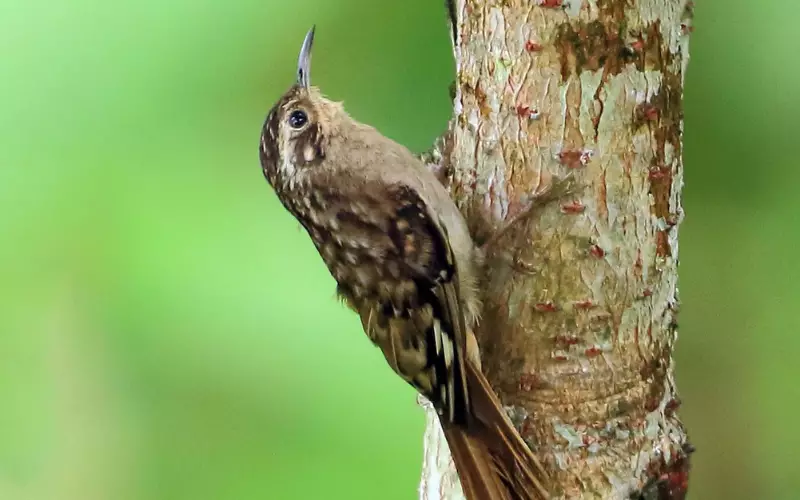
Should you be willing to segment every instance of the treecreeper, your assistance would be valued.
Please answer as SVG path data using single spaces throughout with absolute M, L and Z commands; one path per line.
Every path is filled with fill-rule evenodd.
M 296 80 L 268 113 L 261 132 L 259 151 L 263 173 L 284 206 L 303 225 L 337 284 L 337 295 L 359 315 L 366 335 L 380 349 L 391 368 L 433 404 L 437 410 L 465 495 L 470 500 L 549 499 L 548 474 L 512 425 L 499 400 L 482 373 L 479 348 L 473 334 L 480 312 L 478 285 L 482 251 L 472 240 L 465 219 L 439 180 L 408 149 L 349 116 L 341 104 L 328 99 L 310 84 L 310 62 L 314 28 L 307 33 L 300 52 Z

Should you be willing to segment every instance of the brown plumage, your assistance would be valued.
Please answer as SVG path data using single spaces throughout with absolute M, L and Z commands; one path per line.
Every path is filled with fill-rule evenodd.
M 263 172 L 283 204 L 307 231 L 338 285 L 337 294 L 359 315 L 368 337 L 380 348 L 392 369 L 433 403 L 437 409 L 467 498 L 473 500 L 549 498 L 543 483 L 546 474 L 505 415 L 498 400 L 480 370 L 479 352 L 472 332 L 480 308 L 476 284 L 481 255 L 471 240 L 465 221 L 443 186 L 409 150 L 352 119 L 339 104 L 326 99 L 309 82 L 309 67 L 313 28 L 308 34 L 301 50 L 297 82 L 275 103 L 263 126 L 259 150 Z

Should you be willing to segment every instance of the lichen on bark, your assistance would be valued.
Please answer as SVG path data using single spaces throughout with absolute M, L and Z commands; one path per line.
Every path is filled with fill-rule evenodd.
M 684 0 L 453 0 L 456 76 L 453 120 L 429 161 L 438 164 L 455 198 L 470 219 L 489 216 L 498 225 L 534 194 L 557 179 L 572 175 L 578 187 L 570 197 L 546 204 L 507 233 L 487 256 L 485 307 L 478 333 L 485 373 L 535 453 L 542 459 L 554 478 L 553 498 L 636 498 L 645 487 L 658 483 L 655 498 L 683 498 L 688 471 L 688 440 L 676 411 L 679 404 L 673 376 L 672 351 L 677 335 L 678 294 L 677 290 L 678 228 L 683 215 L 680 198 L 683 181 L 682 148 L 682 101 L 692 6 Z M 430 480 L 435 476 L 447 477 L 435 423 L 429 423 L 425 446 L 437 459 L 426 458 L 421 499 L 461 498 L 457 483 Z

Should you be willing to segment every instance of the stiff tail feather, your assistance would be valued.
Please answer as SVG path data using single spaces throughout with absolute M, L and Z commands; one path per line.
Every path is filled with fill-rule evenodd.
M 545 500 L 551 498 L 547 488 L 548 476 L 544 468 L 525 443 L 510 421 L 495 393 L 481 372 L 470 362 L 466 362 L 466 373 L 474 419 L 468 427 L 442 422 L 442 426 L 467 500 Z

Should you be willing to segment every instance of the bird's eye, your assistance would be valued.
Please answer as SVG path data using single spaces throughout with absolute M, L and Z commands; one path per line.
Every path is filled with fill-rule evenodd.
M 295 110 L 289 115 L 288 122 L 290 126 L 294 129 L 300 129 L 305 126 L 308 121 L 308 116 L 304 111 L 300 110 Z

